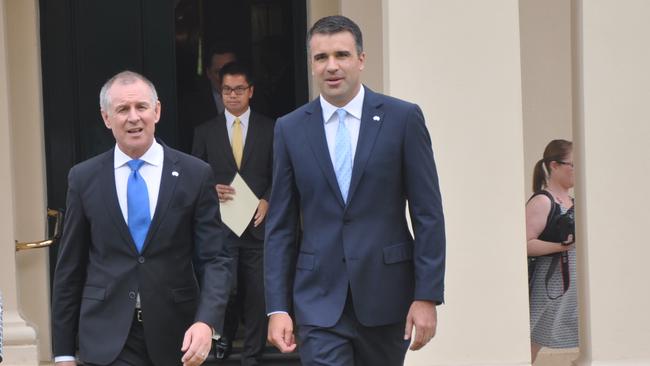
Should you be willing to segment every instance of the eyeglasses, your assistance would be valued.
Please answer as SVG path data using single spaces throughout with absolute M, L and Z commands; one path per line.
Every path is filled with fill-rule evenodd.
M 574 163 L 572 162 L 556 161 L 558 164 L 563 165 L 567 165 L 573 168 L 574 168 Z
M 232 88 L 228 86 L 223 86 L 221 89 L 222 95 L 229 95 L 234 91 L 236 95 L 240 96 L 244 94 L 246 90 L 250 88 L 250 86 L 245 86 L 247 87 L 242 86 L 238 86 L 234 88 Z

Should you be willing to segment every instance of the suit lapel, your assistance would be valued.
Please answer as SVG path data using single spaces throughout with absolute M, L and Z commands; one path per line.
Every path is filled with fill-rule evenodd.
M 178 158 L 172 150 L 163 145 L 164 153 L 163 167 L 158 198 L 155 211 L 142 249 L 143 253 L 147 248 L 152 238 L 155 234 L 162 221 L 173 196 L 177 183 L 182 172 L 178 163 Z M 178 174 L 171 174 L 175 172 Z
M 130 248 L 134 254 L 137 254 L 136 247 L 122 213 L 117 195 L 115 180 L 114 155 L 114 149 L 111 149 L 103 160 L 100 175 L 101 175 L 100 180 L 102 187 L 104 206 L 116 227 L 119 234 L 123 240 Z
M 257 144 L 257 140 L 259 136 L 259 130 L 257 127 L 257 122 L 255 119 L 254 115 L 251 110 L 249 118 L 247 131 L 245 141 L 242 159 L 240 170 L 241 171 L 245 165 L 247 160 L 252 154 L 252 152 Z M 234 162 L 234 155 L 233 160 Z
M 216 136 L 214 140 L 220 147 L 222 151 L 225 161 L 230 165 L 232 169 L 236 171 L 237 169 L 236 163 L 234 157 L 230 140 L 228 133 L 228 128 L 224 114 L 220 114 L 216 120 L 216 126 L 215 132 Z
M 369 88 L 365 88 L 365 93 L 362 112 L 362 117 L 360 123 L 360 128 L 354 162 L 348 197 L 348 202 L 350 202 L 361 179 L 367 162 L 370 157 L 378 134 L 382 126 L 384 113 L 380 108 L 382 104 L 376 93 L 372 92 Z
M 314 100 L 306 111 L 308 122 L 304 124 L 307 137 L 315 157 L 330 187 L 337 198 L 341 206 L 345 206 L 338 184 L 332 163 L 325 134 L 324 123 L 322 116 L 322 110 L 318 98 Z

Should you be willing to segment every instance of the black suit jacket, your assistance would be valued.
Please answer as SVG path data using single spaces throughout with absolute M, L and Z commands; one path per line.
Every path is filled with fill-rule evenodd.
M 164 159 L 158 201 L 141 255 L 136 249 L 119 207 L 114 178 L 114 151 L 110 150 L 73 167 L 69 174 L 66 215 L 60 250 L 53 283 L 53 330 L 55 355 L 75 355 L 75 339 L 78 334 L 81 360 L 96 364 L 107 364 L 115 359 L 123 347 L 132 323 L 137 293 L 140 294 L 146 343 L 152 361 L 157 365 L 178 365 L 182 356 L 180 351 L 185 330 L 196 321 L 203 321 L 220 333 L 230 285 L 229 260 L 222 251 L 224 231 L 220 223 L 216 194 L 212 184 L 212 173 L 208 165 L 196 158 L 164 146 Z M 200 289 L 195 273 L 199 274 L 202 285 Z
M 238 172 L 258 198 L 268 200 L 270 195 L 272 175 L 272 157 L 274 120 L 251 111 L 242 159 L 241 167 Z M 224 114 L 221 114 L 196 128 L 193 141 L 192 154 L 209 163 L 213 170 L 216 184 L 230 184 L 238 171 L 229 138 Z M 253 226 L 252 218 L 247 230 L 256 239 L 263 240 L 265 228 L 264 222 L 257 227 Z

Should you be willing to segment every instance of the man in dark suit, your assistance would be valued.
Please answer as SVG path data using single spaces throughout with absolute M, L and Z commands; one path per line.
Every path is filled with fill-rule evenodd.
M 221 86 L 220 71 L 223 66 L 238 59 L 233 50 L 227 47 L 217 46 L 212 46 L 208 50 L 204 63 L 205 67 L 205 80 L 202 80 L 197 91 L 186 96 L 183 96 L 180 105 L 180 121 L 185 126 L 181 130 L 181 145 L 183 149 L 189 152 L 192 146 L 192 136 L 195 127 L 211 119 L 224 112 L 224 108 L 223 99 L 221 93 Z
M 274 121 L 251 110 L 248 104 L 254 93 L 254 88 L 250 73 L 243 65 L 236 63 L 229 63 L 222 68 L 220 73 L 222 95 L 225 112 L 196 128 L 192 153 L 210 164 L 214 172 L 219 199 L 223 202 L 231 199 L 236 193 L 229 184 L 238 172 L 259 199 L 258 208 L 247 229 L 240 238 L 231 231 L 227 237 L 226 244 L 233 259 L 233 273 L 237 275 L 235 296 L 231 299 L 227 310 L 223 338 L 217 342 L 217 347 L 224 347 L 223 354 L 217 354 L 217 358 L 226 358 L 239 321 L 238 309 L 243 309 L 243 317 L 245 328 L 245 337 L 241 361 L 241 365 L 257 365 L 264 349 L 267 325 L 264 302 L 263 275 L 264 221 L 267 212 L 272 178 L 272 148 Z
M 78 337 L 80 359 L 87 365 L 200 365 L 210 351 L 212 337 L 221 331 L 230 282 L 229 259 L 223 252 L 223 233 L 209 165 L 196 158 L 167 147 L 154 140 L 155 126 L 160 117 L 161 108 L 154 85 L 143 76 L 126 70 L 107 81 L 100 94 L 101 113 L 106 126 L 111 130 L 116 140 L 115 148 L 74 166 L 69 173 L 66 216 L 53 284 L 53 348 L 57 365 L 74 365 L 75 341 Z
M 364 67 L 361 31 L 353 21 L 340 15 L 318 20 L 310 30 L 308 40 L 312 73 L 321 93 L 320 98 L 279 119 L 275 127 L 273 184 L 266 230 L 265 279 L 267 310 L 269 314 L 269 340 L 283 352 L 292 352 L 296 346 L 290 312 L 295 312 L 302 365 L 402 365 L 415 326 L 416 334 L 411 345 L 412 351 L 421 348 L 434 336 L 436 325 L 436 305 L 443 302 L 445 243 L 443 212 L 430 139 L 421 110 L 417 105 L 376 93 L 361 84 L 360 75 Z M 415 237 L 410 235 L 405 214 L 407 200 Z M 302 222 L 303 233 L 298 246 L 296 224 Z

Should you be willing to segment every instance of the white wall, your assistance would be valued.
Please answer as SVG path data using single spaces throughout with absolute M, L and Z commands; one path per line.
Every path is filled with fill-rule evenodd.
M 524 176 L 520 49 L 518 1 L 475 1 L 416 0 L 408 1 L 384 0 L 384 85 L 388 94 L 419 103 L 426 116 L 438 165 L 447 224 L 448 251 L 446 291 L 447 303 L 439 308 L 439 333 L 431 344 L 419 352 L 409 352 L 407 365 L 521 365 L 529 363 L 528 297 L 526 279 L 524 217 Z
M 548 142 L 558 138 L 572 140 L 572 91 L 571 2 L 566 0 L 520 0 L 520 18 L 523 113 L 524 129 L 524 152 L 526 179 L 525 189 L 528 197 L 532 192 L 532 172 L 537 161 L 542 158 L 544 149 Z
M 580 50 L 577 61 L 576 89 L 578 93 L 575 133 L 580 147 L 578 151 L 578 183 L 576 187 L 578 211 L 578 249 L 581 280 L 579 287 L 581 315 L 581 365 L 650 365 L 650 294 L 648 282 L 650 278 L 650 248 L 647 231 L 650 203 L 650 78 L 650 22 L 650 2 L 644 1 L 589 0 L 577 2 L 576 44 Z

